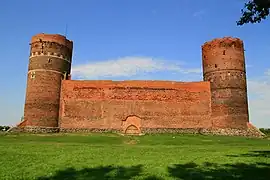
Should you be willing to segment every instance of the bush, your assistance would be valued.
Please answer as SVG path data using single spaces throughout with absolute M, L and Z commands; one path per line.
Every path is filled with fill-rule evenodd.
M 0 131 L 6 131 L 11 128 L 9 127 L 11 126 L 0 126 Z
M 270 128 L 260 128 L 259 130 L 266 135 L 270 135 Z

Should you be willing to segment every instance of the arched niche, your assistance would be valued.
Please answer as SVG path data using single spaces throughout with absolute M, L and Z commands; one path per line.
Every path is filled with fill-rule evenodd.
M 132 115 L 130 116 L 129 116 L 125 119 L 123 120 L 122 125 L 122 130 L 124 134 L 128 134 L 133 135 L 141 134 L 141 118 L 137 117 L 139 116 Z

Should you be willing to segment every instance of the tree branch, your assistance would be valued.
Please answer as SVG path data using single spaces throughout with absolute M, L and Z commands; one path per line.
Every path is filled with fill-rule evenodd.
M 259 23 L 263 20 L 266 19 L 269 14 L 270 4 L 270 0 L 253 0 L 246 3 L 245 2 L 244 8 L 240 11 L 242 12 L 242 16 L 238 22 L 237 20 L 237 25 L 241 25 L 249 23 Z

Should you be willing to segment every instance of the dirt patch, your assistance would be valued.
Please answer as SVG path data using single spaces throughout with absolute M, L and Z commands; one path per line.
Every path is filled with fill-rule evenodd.
M 204 142 L 212 142 L 214 140 L 201 140 Z
M 125 139 L 124 144 L 133 145 L 137 144 L 138 142 L 139 141 L 132 139 L 134 140 L 126 140 Z
M 53 136 L 59 136 L 58 132 L 57 134 L 47 134 L 43 133 L 45 134 L 33 134 L 36 136 L 46 136 L 44 137 Z
M 60 136 L 97 136 L 112 137 L 119 137 L 119 135 L 114 133 L 59 133 Z

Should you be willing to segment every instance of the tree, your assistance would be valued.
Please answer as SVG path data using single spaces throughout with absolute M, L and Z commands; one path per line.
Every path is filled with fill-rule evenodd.
M 241 25 L 239 26 L 249 23 L 259 23 L 263 20 L 266 19 L 269 14 L 270 6 L 270 0 L 252 0 L 245 3 L 245 4 L 243 9 L 241 10 L 242 14 L 239 21 L 237 21 L 237 25 Z

